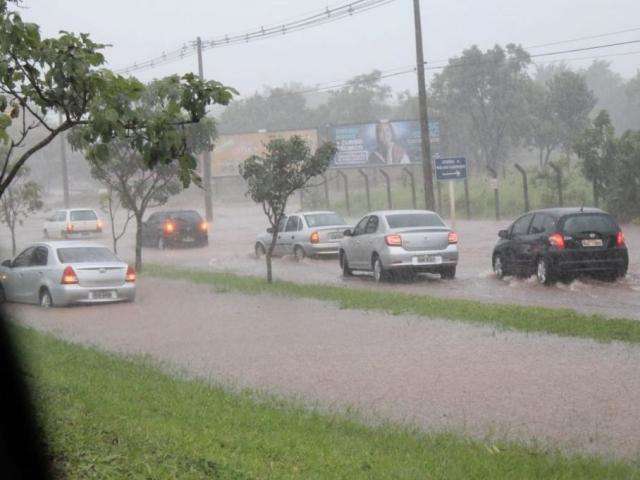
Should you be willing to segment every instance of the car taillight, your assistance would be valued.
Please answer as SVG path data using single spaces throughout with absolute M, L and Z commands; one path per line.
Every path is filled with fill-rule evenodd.
M 316 244 L 319 243 L 320 239 L 319 233 L 316 231 L 315 231 L 311 233 L 310 237 L 310 241 L 312 244 Z
M 402 246 L 402 239 L 401 235 L 394 234 L 385 236 L 385 241 L 387 245 L 392 246 Z
M 457 244 L 458 242 L 458 237 L 457 233 L 452 231 L 453 232 L 449 232 L 448 237 L 448 243 L 451 244 Z
M 98 219 L 96 228 L 97 232 L 102 232 L 103 225 L 101 220 L 99 220 Z
M 127 282 L 135 282 L 136 280 L 136 273 L 134 268 L 130 266 L 128 266 L 125 278 L 126 283 Z
M 199 227 L 201 231 L 206 232 L 208 231 L 208 223 L 205 221 L 204 221 L 200 223 Z
M 170 234 L 174 232 L 175 230 L 175 225 L 173 222 L 169 221 L 168 221 L 164 223 L 163 229 L 165 234 Z
M 565 248 L 565 244 L 564 237 L 561 233 L 555 233 L 549 236 L 549 243 L 553 246 L 559 249 L 563 249 Z
M 74 270 L 71 266 L 68 266 L 64 269 L 61 280 L 61 284 L 67 285 L 72 284 L 78 284 L 79 282 L 78 278 Z
M 625 246 L 625 239 L 624 235 L 622 231 L 618 231 L 616 235 L 616 245 L 619 246 Z
M 74 227 L 73 224 L 69 223 L 68 225 L 67 223 L 66 229 L 67 233 L 72 233 L 74 231 Z

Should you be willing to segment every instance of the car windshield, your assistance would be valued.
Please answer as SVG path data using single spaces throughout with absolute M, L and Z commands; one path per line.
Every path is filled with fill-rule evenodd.
M 423 227 L 440 227 L 445 226 L 443 222 L 439 216 L 433 213 L 405 213 L 403 214 L 394 214 L 386 215 L 386 219 L 389 227 L 393 229 L 400 228 Z
M 587 232 L 595 232 L 605 234 L 614 234 L 619 230 L 616 222 L 611 216 L 604 214 L 579 214 L 577 215 L 569 216 L 564 220 L 563 232 L 568 235 L 575 235 Z
M 331 213 L 324 213 L 312 214 L 304 215 L 307 225 L 311 228 L 316 227 L 320 227 L 338 225 L 345 225 L 346 223 L 344 219 L 338 214 L 333 212 Z
M 202 221 L 202 217 L 195 211 L 182 211 L 178 212 L 172 212 L 168 215 L 174 219 L 181 220 L 189 222 L 198 222 Z
M 70 217 L 71 221 L 88 221 L 97 220 L 97 214 L 92 210 L 77 210 L 70 213 Z
M 105 262 L 111 262 L 120 261 L 110 250 L 104 247 L 65 247 L 63 248 L 58 248 L 57 251 L 58 258 L 60 262 L 65 264 L 70 263 L 82 263 Z

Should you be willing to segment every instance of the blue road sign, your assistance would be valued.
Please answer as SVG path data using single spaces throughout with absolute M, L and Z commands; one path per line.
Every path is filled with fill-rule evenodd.
M 436 179 L 441 181 L 456 180 L 463 180 L 467 178 L 467 162 L 465 157 L 457 157 L 453 158 L 435 158 L 436 175 Z

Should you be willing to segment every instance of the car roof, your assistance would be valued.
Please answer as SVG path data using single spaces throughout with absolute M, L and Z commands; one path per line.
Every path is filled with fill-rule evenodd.
M 35 242 L 31 244 L 27 247 L 40 246 L 47 246 L 53 249 L 66 248 L 74 248 L 72 247 L 80 248 L 84 247 L 103 248 L 109 248 L 104 245 L 100 243 L 96 242 L 85 241 L 67 240 L 54 240 L 48 241 Z
M 287 216 L 296 215 L 306 215 L 327 214 L 337 214 L 337 212 L 328 210 L 323 210 L 319 211 L 301 211 L 289 213 Z
M 64 212 L 83 211 L 91 211 L 96 212 L 96 209 L 88 207 L 84 208 L 70 208 L 64 209 L 66 208 L 53 209 L 50 211 L 55 212 Z
M 201 214 L 196 210 L 194 209 L 180 209 L 178 210 L 163 210 L 152 212 L 151 211 L 151 215 L 156 214 L 170 214 L 189 213 L 195 213 L 199 215 Z
M 592 213 L 609 214 L 600 209 L 591 207 L 554 207 L 556 208 L 551 208 L 535 210 L 527 213 L 543 213 L 551 215 L 556 217 L 560 217 L 573 214 L 582 213 Z
M 384 216 L 394 214 L 425 214 L 423 213 L 436 214 L 438 213 L 428 210 L 410 209 L 404 210 L 386 210 L 374 211 L 370 212 L 363 216 L 375 215 L 379 215 Z

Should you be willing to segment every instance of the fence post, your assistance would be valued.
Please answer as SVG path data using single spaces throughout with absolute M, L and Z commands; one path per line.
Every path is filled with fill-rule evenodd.
M 371 204 L 370 193 L 369 180 L 368 176 L 364 170 L 359 168 L 358 172 L 363 176 L 365 183 L 365 189 L 367 205 L 367 211 L 371 211 Z
M 391 184 L 389 175 L 382 169 L 379 169 L 380 173 L 382 174 L 385 179 L 386 184 L 387 198 L 388 209 L 393 209 L 391 191 Z
M 325 201 L 326 208 L 329 209 L 330 207 L 329 190 L 329 186 L 327 177 L 324 173 L 322 176 L 324 189 Z
M 409 176 L 412 195 L 412 204 L 414 209 L 417 209 L 417 202 L 416 193 L 415 180 L 413 172 L 407 167 L 404 167 L 404 172 Z
M 526 170 L 517 163 L 513 166 L 521 173 L 522 177 L 523 184 L 524 206 L 524 211 L 527 212 L 530 210 L 529 196 L 528 187 L 528 181 L 527 174 Z
M 349 193 L 348 178 L 347 176 L 343 171 L 339 170 L 338 169 L 338 174 L 342 177 L 344 184 L 345 198 L 347 213 L 348 216 L 352 215 L 351 214 L 350 202 Z
M 547 164 L 553 169 L 556 174 L 556 178 L 558 193 L 558 198 L 559 206 L 562 207 L 563 205 L 563 197 L 562 174 L 562 170 L 558 166 L 551 162 Z
M 494 181 L 492 187 L 494 190 L 494 196 L 495 212 L 496 220 L 500 221 L 500 203 L 499 194 L 498 175 L 497 171 L 491 167 L 487 167 L 487 168 L 491 174 Z
M 469 179 L 465 178 L 464 183 L 465 204 L 467 219 L 470 220 L 471 218 L 470 200 L 469 195 L 469 187 L 468 180 Z

